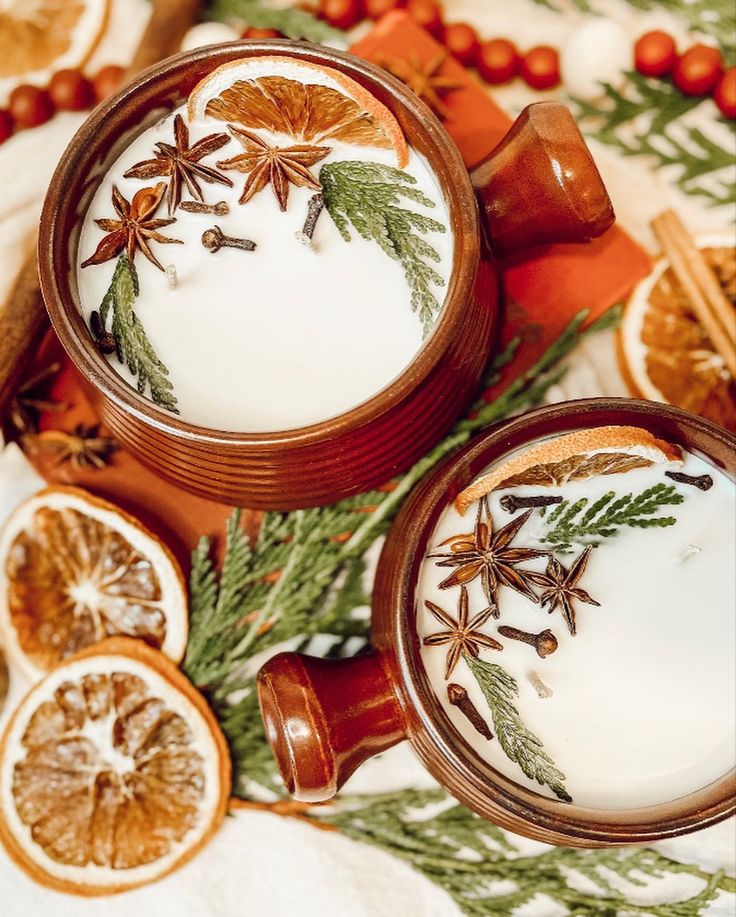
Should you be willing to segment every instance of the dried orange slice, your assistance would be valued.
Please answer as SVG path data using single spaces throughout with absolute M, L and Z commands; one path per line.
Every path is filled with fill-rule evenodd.
M 37 678 L 58 662 L 105 637 L 124 635 L 142 638 L 178 663 L 184 655 L 188 632 L 187 595 L 182 572 L 167 547 L 136 520 L 114 506 L 77 488 L 51 487 L 23 502 L 10 516 L 0 538 L 0 628 L 9 656 L 32 678 Z
M 595 476 L 622 473 L 656 464 L 682 464 L 682 453 L 678 447 L 657 438 L 645 429 L 628 426 L 604 426 L 575 432 L 543 441 L 515 455 L 477 480 L 457 496 L 455 506 L 462 515 L 473 502 L 493 491 L 526 485 L 539 486 L 559 486 L 567 482 L 581 480 Z
M 21 82 L 46 86 L 53 72 L 65 68 L 79 68 L 87 61 L 104 31 L 109 10 L 109 0 L 14 0 L 10 3 L 0 3 L 0 103 L 4 100 L 13 88 Z
M 169 659 L 141 641 L 118 637 L 101 642 L 59 665 L 34 686 L 18 706 L 0 742 L 0 839 L 11 858 L 37 882 L 60 891 L 84 895 L 111 894 L 156 880 L 187 862 L 209 839 L 225 815 L 230 788 L 230 765 L 226 741 L 202 696 Z
M 688 299 L 665 258 L 655 264 L 651 274 L 635 288 L 626 306 L 618 336 L 618 355 L 622 372 L 633 394 L 654 401 L 670 403 L 715 421 L 731 430 L 736 430 L 736 385 L 689 305 Z M 733 232 L 699 236 L 697 243 L 719 279 L 724 291 L 736 307 L 736 251 Z
M 261 56 L 230 62 L 216 69 L 196 86 L 189 97 L 188 112 L 191 121 L 206 116 L 256 129 L 265 129 L 313 144 L 323 144 L 332 140 L 352 144 L 394 149 L 400 169 L 408 164 L 408 148 L 402 129 L 390 110 L 359 84 L 339 71 L 295 58 L 276 56 Z

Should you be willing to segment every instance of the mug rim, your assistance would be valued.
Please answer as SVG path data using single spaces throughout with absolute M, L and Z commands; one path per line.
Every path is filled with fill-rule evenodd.
M 614 809 L 579 806 L 554 799 L 521 785 L 486 763 L 454 727 L 428 681 L 416 632 L 416 588 L 426 546 L 441 514 L 462 488 L 466 486 L 493 460 L 544 435 L 557 435 L 581 428 L 624 423 L 651 428 L 660 435 L 680 443 L 691 434 L 717 442 L 731 454 L 729 476 L 736 477 L 736 438 L 721 426 L 672 406 L 623 398 L 593 398 L 548 405 L 490 428 L 448 459 L 417 488 L 397 519 L 384 549 L 377 576 L 387 588 L 380 591 L 374 615 L 376 645 L 394 657 L 399 679 L 397 690 L 407 711 L 409 739 L 425 766 L 454 796 L 484 817 L 504 827 L 547 842 L 585 846 L 642 843 L 668 838 L 712 825 L 736 813 L 736 767 L 705 786 L 676 799 L 654 805 Z M 704 449 L 696 447 L 711 463 L 723 468 L 723 464 Z
M 450 343 L 473 290 L 481 252 L 478 205 L 468 171 L 456 145 L 435 115 L 403 83 L 374 64 L 350 54 L 305 42 L 268 39 L 239 41 L 207 46 L 173 56 L 151 67 L 93 111 L 68 144 L 53 174 L 41 215 L 38 246 L 40 284 L 52 325 L 73 364 L 101 395 L 123 413 L 170 437 L 207 447 L 234 447 L 260 451 L 283 446 L 298 447 L 348 435 L 381 417 L 402 403 L 436 368 Z M 116 127 L 104 128 L 115 112 L 139 112 L 145 116 L 145 89 L 159 79 L 211 60 L 211 70 L 234 59 L 266 55 L 290 56 L 342 71 L 363 85 L 370 84 L 397 102 L 414 124 L 419 134 L 407 139 L 411 147 L 426 144 L 435 151 L 437 163 L 428 163 L 447 207 L 449 222 L 454 234 L 453 264 L 441 310 L 430 334 L 403 369 L 381 389 L 357 405 L 331 417 L 303 426 L 267 432 L 226 431 L 190 423 L 156 405 L 123 379 L 95 347 L 81 316 L 80 302 L 63 270 L 57 270 L 55 253 L 64 242 L 60 237 L 64 223 L 60 216 L 76 204 L 66 192 L 70 174 L 94 161 L 102 132 L 115 138 Z M 453 178 L 452 185 L 436 168 L 438 161 Z M 73 263 L 76 272 L 79 238 L 76 240 Z M 147 129 L 148 123 L 129 139 L 129 143 Z

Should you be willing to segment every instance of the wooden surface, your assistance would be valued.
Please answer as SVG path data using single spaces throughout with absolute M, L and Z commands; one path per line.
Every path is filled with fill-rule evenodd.
M 19 273 L 7 301 L 0 305 L 0 418 L 3 413 L 19 376 L 32 357 L 48 323 L 38 279 L 38 262 L 34 244 Z M 203 0 L 154 0 L 152 14 L 132 62 L 126 73 L 126 81 L 153 64 L 179 50 L 184 34 L 197 19 Z

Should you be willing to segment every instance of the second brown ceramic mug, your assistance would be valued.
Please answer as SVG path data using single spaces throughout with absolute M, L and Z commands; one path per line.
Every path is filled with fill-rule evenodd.
M 377 486 L 409 467 L 443 435 L 467 405 L 487 362 L 498 311 L 498 269 L 480 234 L 482 224 L 496 254 L 543 243 L 584 241 L 600 235 L 614 220 L 611 205 L 586 146 L 567 109 L 555 103 L 540 103 L 526 108 L 497 150 L 469 176 L 455 145 L 437 119 L 406 87 L 382 70 L 351 55 L 301 43 L 268 41 L 223 44 L 180 55 L 154 67 L 96 110 L 71 141 L 53 177 L 40 224 L 39 261 L 43 293 L 55 331 L 88 386 L 101 417 L 115 435 L 138 459 L 189 491 L 212 499 L 262 509 L 289 509 L 326 503 Z M 158 119 L 182 103 L 199 81 L 224 63 L 261 55 L 291 56 L 335 69 L 359 82 L 394 113 L 412 147 L 425 157 L 437 178 L 448 208 L 455 241 L 454 266 L 441 316 L 432 334 L 401 375 L 369 400 L 336 417 L 306 427 L 272 433 L 225 432 L 189 424 L 152 404 L 124 382 L 97 352 L 80 312 L 75 270 L 80 231 L 87 208 L 107 169 L 126 145 Z
M 259 695 L 266 731 L 287 789 L 298 799 L 309 802 L 327 802 L 364 760 L 408 738 L 424 766 L 459 801 L 499 826 L 547 843 L 587 847 L 650 842 L 706 827 L 736 813 L 736 769 L 700 789 L 663 804 L 628 808 L 592 808 L 547 797 L 514 781 L 481 758 L 450 721 L 432 688 L 423 662 L 417 628 L 416 592 L 420 568 L 440 516 L 453 499 L 490 465 L 516 450 L 546 438 L 594 427 L 611 425 L 643 427 L 655 436 L 703 456 L 732 479 L 736 477 L 736 439 L 723 428 L 673 407 L 626 399 L 591 399 L 541 408 L 492 429 L 446 461 L 413 492 L 390 530 L 378 567 L 372 602 L 372 651 L 349 659 L 327 660 L 294 653 L 282 653 L 266 663 L 259 675 Z

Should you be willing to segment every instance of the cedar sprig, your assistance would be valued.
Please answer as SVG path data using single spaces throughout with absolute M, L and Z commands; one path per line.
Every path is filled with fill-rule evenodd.
M 518 683 L 502 666 L 465 654 L 464 659 L 482 691 L 489 706 L 495 729 L 500 745 L 509 759 L 517 764 L 528 778 L 549 787 L 558 798 L 566 802 L 573 801 L 564 785 L 565 777 L 545 750 L 542 741 L 524 725 L 515 703 L 519 693 Z
M 445 285 L 444 279 L 426 261 L 440 262 L 440 254 L 420 234 L 432 232 L 444 233 L 447 229 L 443 224 L 421 213 L 401 207 L 402 198 L 427 207 L 434 207 L 434 202 L 415 187 L 416 179 L 404 171 L 380 164 L 357 161 L 345 161 L 322 166 L 320 177 L 327 209 L 344 239 L 350 241 L 350 225 L 367 241 L 375 241 L 389 257 L 400 262 L 411 289 L 412 309 L 418 313 L 425 335 L 429 333 L 440 310 L 440 303 L 431 287 Z
M 110 285 L 102 301 L 99 312 L 102 326 L 106 328 L 110 310 L 112 310 L 112 321 L 111 330 L 115 339 L 117 356 L 120 363 L 126 364 L 132 375 L 137 377 L 137 391 L 144 396 L 150 386 L 150 397 L 153 402 L 175 414 L 179 412 L 167 368 L 157 355 L 133 307 L 139 292 L 139 284 L 137 270 L 124 253 L 118 258 Z
M 685 193 L 699 195 L 718 205 L 736 202 L 736 184 L 729 177 L 728 170 L 732 164 L 733 126 L 722 118 L 715 120 L 718 126 L 732 135 L 730 141 L 724 144 L 680 119 L 703 102 L 701 98 L 684 95 L 670 82 L 648 78 L 633 71 L 626 74 L 626 84 L 620 89 L 603 83 L 604 98 L 593 103 L 580 99 L 573 98 L 578 118 L 585 132 L 605 144 L 616 147 L 625 156 L 650 156 L 660 168 L 671 165 L 676 171 L 675 182 Z
M 548 513 L 539 510 L 548 525 L 548 530 L 541 539 L 543 543 L 549 544 L 562 551 L 571 551 L 573 543 L 598 544 L 603 540 L 617 535 L 621 527 L 644 528 L 669 527 L 676 523 L 676 517 L 655 515 L 662 507 L 678 505 L 684 501 L 684 497 L 674 486 L 660 483 L 647 488 L 638 494 L 629 493 L 618 497 L 614 491 L 607 492 L 589 506 L 590 500 L 584 497 L 574 502 L 565 500 Z
M 333 826 L 355 841 L 371 844 L 403 860 L 449 893 L 463 913 L 472 917 L 518 914 L 539 904 L 539 895 L 545 895 L 569 914 L 605 917 L 649 915 L 656 917 L 698 917 L 715 899 L 733 891 L 736 883 L 721 872 L 710 874 L 693 865 L 671 861 L 653 849 L 634 847 L 583 851 L 565 847 L 552 847 L 540 854 L 522 855 L 511 838 L 494 825 L 448 799 L 442 790 L 406 790 L 382 795 L 340 797 L 337 807 L 311 809 L 307 814 L 310 819 Z M 632 904 L 625 887 L 646 888 L 654 880 L 679 874 L 693 877 L 701 886 L 687 899 L 663 903 Z
M 238 21 L 253 27 L 265 29 L 275 29 L 286 37 L 296 40 L 303 39 L 314 42 L 335 42 L 341 46 L 345 46 L 345 34 L 307 11 L 293 7 L 274 8 L 265 5 L 262 0 L 210 0 L 208 11 L 208 18 L 224 22 Z

